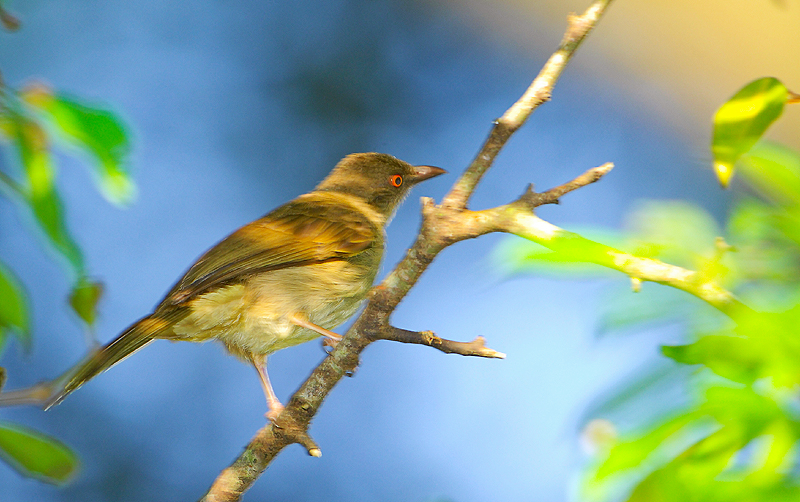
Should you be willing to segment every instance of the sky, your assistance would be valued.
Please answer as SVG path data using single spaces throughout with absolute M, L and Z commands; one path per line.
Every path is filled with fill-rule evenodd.
M 790 88 L 796 88 L 800 79 L 800 65 L 796 64 L 795 52 L 800 43 L 800 3 L 795 0 L 708 0 L 701 2 L 690 0 L 614 2 L 604 17 L 600 35 L 593 37 L 593 42 L 581 49 L 587 61 L 596 61 L 593 71 L 625 90 L 627 100 L 638 101 L 651 112 L 659 115 L 659 121 L 703 138 L 707 133 L 711 117 L 720 104 L 748 82 L 766 76 L 778 78 Z M 477 23 L 524 47 L 537 47 L 542 43 L 541 30 L 531 30 L 531 20 L 545 21 L 551 27 L 560 26 L 567 12 L 582 12 L 589 3 L 584 0 L 556 0 L 485 2 L 478 0 L 449 0 Z M 797 149 L 800 144 L 800 114 L 788 111 L 770 127 L 765 137 Z
M 519 97 L 560 39 L 563 25 L 530 26 L 540 43 L 525 48 L 450 6 L 422 2 L 338 0 L 324 3 L 238 2 L 104 2 L 97 0 L 36 0 L 9 4 L 24 24 L 18 33 L 0 33 L 0 70 L 8 86 L 41 80 L 58 90 L 113 108 L 129 123 L 135 147 L 130 163 L 139 196 L 129 209 L 112 207 L 96 191 L 84 163 L 71 154 L 59 154 L 59 182 L 73 233 L 82 246 L 90 273 L 105 283 L 96 337 L 105 342 L 147 313 L 200 254 L 235 229 L 313 187 L 343 155 L 359 151 L 382 151 L 416 164 L 437 165 L 451 172 L 416 188 L 388 229 L 388 248 L 381 276 L 400 258 L 419 227 L 419 196 L 441 197 L 477 151 L 495 119 Z M 598 321 L 611 294 L 625 295 L 626 280 L 566 280 L 556 277 L 505 277 L 491 257 L 504 236 L 491 235 L 445 249 L 393 316 L 394 325 L 466 341 L 480 335 L 509 358 L 501 361 L 446 355 L 426 348 L 379 341 L 365 351 L 359 371 L 332 391 L 309 431 L 324 452 L 321 459 L 311 458 L 296 444 L 281 454 L 244 500 L 378 500 L 393 501 L 574 500 L 576 476 L 586 460 L 577 439 L 588 413 L 628 377 L 659 366 L 658 345 L 679 340 L 682 332 L 672 325 L 619 336 L 598 337 Z M 79 452 L 83 469 L 69 486 L 54 487 L 24 478 L 0 463 L 0 501 L 187 500 L 197 499 L 264 423 L 265 404 L 255 372 L 216 346 L 158 341 L 102 375 L 47 413 L 35 408 L 1 409 L 0 420 L 22 423 L 58 437 Z M 531 181 L 544 190 L 610 160 L 617 166 L 603 181 L 566 196 L 558 206 L 541 208 L 537 214 L 563 228 L 620 227 L 640 199 L 690 199 L 722 218 L 726 202 L 707 167 L 706 138 L 663 126 L 651 110 L 627 99 L 625 88 L 596 72 L 603 54 L 592 51 L 593 61 L 577 55 L 548 102 L 510 142 L 471 200 L 472 209 L 491 207 L 515 199 Z M 81 328 L 65 303 L 70 284 L 61 262 L 44 249 L 19 206 L 0 198 L 0 259 L 16 272 L 29 292 L 34 314 L 34 347 L 29 355 L 12 344 L 0 361 L 8 372 L 7 389 L 58 376 L 86 352 Z M 325 354 L 316 341 L 271 356 L 270 375 L 279 397 L 285 401 Z M 628 84 L 670 102 L 662 85 L 633 76 Z M 0 170 L 16 175 L 18 168 L 5 144 Z M 587 42 L 606 36 L 601 25 Z

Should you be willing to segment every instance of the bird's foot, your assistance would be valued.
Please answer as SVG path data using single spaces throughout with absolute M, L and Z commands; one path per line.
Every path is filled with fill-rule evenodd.
M 264 415 L 268 420 L 274 424 L 277 418 L 284 409 L 285 408 L 280 402 L 270 403 L 270 410 Z
M 322 346 L 326 353 L 330 353 L 337 345 L 340 339 L 335 339 L 328 337 L 323 337 L 322 342 Z

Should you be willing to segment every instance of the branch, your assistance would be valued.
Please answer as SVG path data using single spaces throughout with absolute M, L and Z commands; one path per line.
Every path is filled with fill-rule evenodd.
M 653 282 L 674 287 L 698 297 L 729 316 L 752 310 L 743 304 L 731 293 L 715 282 L 703 277 L 700 273 L 653 259 L 639 257 L 600 243 L 590 240 L 546 222 L 524 208 L 529 203 L 524 197 L 508 206 L 510 210 L 506 212 L 507 218 L 502 225 L 505 232 L 512 233 L 538 243 L 576 262 L 593 263 L 622 272 L 637 281 Z
M 569 15 L 567 29 L 561 44 L 520 99 L 498 119 L 479 153 L 439 206 L 429 199 L 423 199 L 423 223 L 417 239 L 404 258 L 379 286 L 373 288 L 364 311 L 344 337 L 301 386 L 275 421 L 260 430 L 233 464 L 221 473 L 202 500 L 207 501 L 234 501 L 239 499 L 283 448 L 293 443 L 301 443 L 311 455 L 318 456 L 320 452 L 307 433 L 309 424 L 324 399 L 340 379 L 356 370 L 361 352 L 373 341 L 383 339 L 426 344 L 447 352 L 488 357 L 503 357 L 501 353 L 486 348 L 481 337 L 467 344 L 441 339 L 429 332 L 417 333 L 390 327 L 389 316 L 441 250 L 458 241 L 497 231 L 505 231 L 502 224 L 519 209 L 515 203 L 490 210 L 474 212 L 466 210 L 468 200 L 480 180 L 513 133 L 520 128 L 535 109 L 550 98 L 553 87 L 574 53 L 605 11 L 612 0 L 596 0 L 582 16 Z M 569 183 L 542 194 L 526 193 L 539 198 L 535 201 L 527 201 L 529 215 L 533 205 L 557 202 L 560 196 L 598 179 L 610 169 L 609 165 L 597 168 Z
M 489 136 L 476 157 L 442 202 L 445 207 L 465 208 L 477 184 L 491 165 L 499 152 L 513 133 L 523 125 L 536 108 L 550 99 L 554 86 L 566 66 L 580 45 L 604 13 L 611 0 L 595 0 L 583 15 L 577 16 L 571 14 L 568 18 L 568 26 L 560 45 L 547 61 L 538 75 L 519 100 L 506 111 L 501 118 L 497 119 Z

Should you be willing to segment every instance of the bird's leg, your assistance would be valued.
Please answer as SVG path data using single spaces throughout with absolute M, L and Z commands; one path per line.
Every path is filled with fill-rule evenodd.
M 267 360 L 267 356 L 258 356 L 252 355 L 252 361 L 254 366 L 258 372 L 269 410 L 265 415 L 269 420 L 274 422 L 277 417 L 284 408 L 277 397 L 271 385 L 268 375 L 266 366 Z
M 318 333 L 324 337 L 323 345 L 326 346 L 335 347 L 337 342 L 341 340 L 342 336 L 324 328 L 312 323 L 304 316 L 298 313 L 293 313 L 288 318 L 291 323 L 297 326 L 309 329 Z

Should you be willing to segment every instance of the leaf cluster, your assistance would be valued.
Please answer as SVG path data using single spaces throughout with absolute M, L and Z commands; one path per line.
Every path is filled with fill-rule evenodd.
M 621 498 L 630 501 L 718 501 L 797 500 L 800 495 L 797 449 L 800 444 L 800 416 L 797 397 L 800 386 L 800 340 L 795 329 L 800 323 L 800 163 L 800 155 L 782 146 L 756 142 L 793 96 L 778 80 L 769 78 L 748 84 L 720 109 L 716 116 L 712 147 L 715 169 L 724 187 L 737 167 L 744 189 L 722 229 L 704 209 L 684 202 L 644 202 L 628 219 L 625 232 L 605 232 L 605 241 L 638 257 L 656 259 L 694 270 L 699 283 L 713 282 L 735 293 L 742 302 L 722 314 L 708 305 L 670 296 L 646 292 L 614 296 L 600 326 L 603 332 L 667 321 L 682 321 L 691 343 L 661 347 L 662 354 L 676 363 L 696 370 L 688 379 L 689 404 L 676 403 L 652 421 L 620 432 L 610 419 L 598 417 L 588 423 L 584 436 L 597 454 L 583 481 L 583 495 L 590 500 Z M 508 272 L 564 269 L 581 272 L 601 260 L 591 257 L 592 249 L 574 249 L 567 253 L 548 250 L 532 242 L 506 242 L 497 254 Z M 628 388 L 652 385 L 656 370 Z M 627 391 L 627 396 L 617 397 L 605 411 L 619 406 L 635 393 Z
M 97 305 L 102 293 L 102 285 L 88 276 L 82 251 L 67 226 L 63 201 L 57 186 L 57 171 L 53 149 L 54 145 L 86 158 L 100 192 L 112 203 L 122 206 L 129 204 L 135 196 L 135 186 L 129 174 L 126 162 L 130 152 L 129 134 L 122 122 L 113 112 L 52 90 L 41 84 L 30 85 L 18 90 L 0 83 L 0 136 L 14 172 L 0 171 L 0 194 L 15 201 L 23 215 L 29 217 L 47 249 L 55 252 L 73 283 L 68 303 L 90 334 L 96 319 Z M 56 439 L 20 425 L 0 421 L 0 457 L 23 474 L 54 483 L 67 482 L 74 474 L 78 466 L 77 458 L 68 448 Z M 0 260 L 0 354 L 13 337 L 27 352 L 32 344 L 31 327 L 31 306 L 21 281 L 8 266 Z

